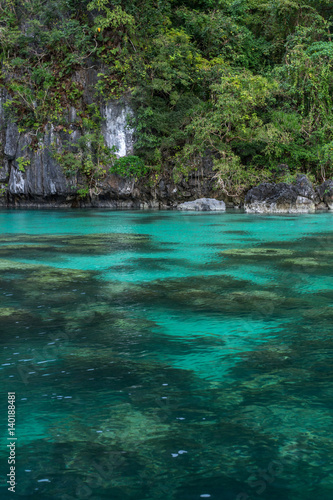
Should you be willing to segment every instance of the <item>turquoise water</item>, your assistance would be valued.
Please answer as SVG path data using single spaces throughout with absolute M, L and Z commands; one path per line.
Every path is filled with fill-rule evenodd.
M 330 213 L 295 216 L 260 216 L 233 212 L 220 214 L 164 212 L 60 211 L 0 211 L 0 317 L 2 346 L 0 364 L 2 385 L 1 404 L 1 500 L 14 497 L 7 489 L 7 391 L 16 392 L 16 493 L 20 499 L 71 500 L 76 499 L 105 500 L 193 500 L 203 498 L 219 500 L 331 500 L 333 496 L 333 356 L 332 320 L 333 316 L 333 217 Z

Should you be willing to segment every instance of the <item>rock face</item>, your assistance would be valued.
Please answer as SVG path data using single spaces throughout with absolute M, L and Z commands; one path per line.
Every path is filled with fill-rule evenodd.
M 196 200 L 183 203 L 177 206 L 178 211 L 179 210 L 204 211 L 225 211 L 226 207 L 225 202 L 210 198 L 202 198 Z
M 8 158 L 6 159 L 12 160 L 15 158 L 17 150 L 19 138 L 20 136 L 16 123 L 13 123 L 9 122 L 6 129 L 5 145 L 4 150 L 4 155 Z
M 7 182 L 7 191 L 8 203 L 19 204 L 19 202 L 32 201 L 42 203 L 50 202 L 52 197 L 59 196 L 60 199 L 73 193 L 70 187 L 74 186 L 74 179 L 67 179 L 60 165 L 58 164 L 50 153 L 51 143 L 54 142 L 60 144 L 60 138 L 55 135 L 52 127 L 44 132 L 44 136 L 39 148 L 37 150 L 29 148 L 31 144 L 31 136 L 29 133 L 23 134 L 10 134 L 9 138 L 6 142 L 4 151 L 6 168 L 2 170 L 3 174 L 0 174 L 1 182 Z M 19 164 L 19 158 L 24 158 L 27 163 L 22 169 Z
M 123 206 L 126 199 L 128 206 L 132 206 L 133 200 L 134 180 L 116 179 L 111 175 L 97 187 L 102 196 L 100 205 L 98 198 L 81 200 L 77 194 L 79 174 L 66 176 L 63 168 L 56 160 L 54 156 L 54 150 L 60 153 L 78 140 L 81 134 L 77 125 L 78 110 L 72 107 L 68 111 L 68 126 L 65 132 L 62 127 L 47 126 L 37 142 L 35 134 L 31 131 L 21 132 L 15 122 L 5 110 L 5 104 L 11 98 L 4 89 L 0 89 L 0 206 L 38 207 L 42 206 L 59 207 L 84 206 Z M 101 115 L 104 119 L 101 131 L 106 145 L 110 147 L 115 146 L 117 157 L 133 154 L 133 131 L 127 128 L 127 115 L 132 113 L 130 106 L 127 102 L 116 100 L 101 105 Z M 93 71 L 80 71 L 75 77 L 76 81 L 82 84 L 84 88 L 83 102 L 91 105 L 94 96 L 91 89 L 96 81 L 96 76 Z
M 106 173 L 103 179 L 98 180 L 87 196 L 85 190 L 80 198 L 79 190 L 84 184 L 82 174 L 75 172 L 68 175 L 56 159 L 55 153 L 76 152 L 75 145 L 84 132 L 80 120 L 84 106 L 94 103 L 94 88 L 97 81 L 97 69 L 78 70 L 72 79 L 83 88 L 82 100 L 76 104 L 77 108 L 69 105 L 65 115 L 66 127 L 49 124 L 36 135 L 35 130 L 23 131 L 15 121 L 8 114 L 8 102 L 11 98 L 4 88 L 0 88 L 0 207 L 61 207 L 66 208 L 77 207 L 134 208 L 171 208 L 176 207 L 180 210 L 209 211 L 223 211 L 227 208 L 224 202 L 211 198 L 212 195 L 222 197 L 222 193 L 214 190 L 215 184 L 212 156 L 207 152 L 196 170 L 183 177 L 176 184 L 171 176 L 166 173 L 153 180 L 125 178 L 115 174 Z M 315 190 L 305 175 L 299 175 L 294 184 L 277 183 L 266 183 L 253 188 L 247 194 L 245 200 L 245 211 L 255 213 L 297 213 L 333 209 L 333 180 L 327 180 Z M 127 118 L 133 114 L 130 103 L 124 100 L 115 100 L 100 104 L 100 113 L 103 119 L 101 129 L 106 146 L 116 148 L 116 156 L 121 157 L 133 154 L 134 132 L 127 124 Z M 276 177 L 289 171 L 287 165 L 281 164 L 276 167 Z M 228 208 L 235 205 L 235 201 L 226 199 Z M 242 200 L 236 201 L 238 206 Z
M 301 213 L 315 211 L 315 205 L 316 193 L 311 183 L 305 175 L 299 175 L 296 180 L 295 184 L 277 183 L 279 184 L 265 183 L 251 189 L 246 195 L 244 207 L 246 212 L 251 213 Z
M 324 203 L 331 210 L 333 210 L 333 180 L 326 180 L 322 185 L 317 188 L 316 193 L 321 203 Z
M 49 124 L 38 138 L 33 131 L 22 132 L 14 121 L 7 115 L 5 103 L 11 98 L 4 89 L 0 89 L 0 206 L 15 207 L 52 207 L 57 208 L 80 207 L 133 208 L 164 208 L 173 207 L 186 200 L 211 196 L 214 185 L 213 163 L 208 154 L 204 159 L 198 169 L 175 183 L 173 179 L 165 175 L 152 183 L 142 180 L 137 181 L 133 178 L 123 178 L 114 174 L 107 174 L 104 179 L 100 180 L 93 193 L 84 198 L 80 198 L 77 192 L 81 180 L 80 173 L 66 176 L 63 167 L 56 161 L 54 152 L 61 153 L 77 142 L 81 135 L 80 128 L 77 124 L 80 116 L 79 110 L 71 106 L 68 110 L 68 124 L 66 128 Z M 116 155 L 119 157 L 133 154 L 134 132 L 127 125 L 127 117 L 133 113 L 128 102 L 116 100 L 101 104 L 100 112 L 103 119 L 101 131 L 107 146 L 117 148 Z M 93 88 L 97 80 L 96 70 L 79 70 L 73 79 L 83 87 L 83 102 L 88 105 L 94 102 Z
M 114 145 L 117 149 L 116 153 L 119 158 L 133 153 L 133 135 L 134 131 L 127 126 L 127 116 L 134 114 L 127 103 L 123 103 L 118 101 L 113 102 L 110 102 L 104 105 L 102 111 L 102 115 L 105 121 L 102 128 L 102 132 L 107 146 L 111 149 Z

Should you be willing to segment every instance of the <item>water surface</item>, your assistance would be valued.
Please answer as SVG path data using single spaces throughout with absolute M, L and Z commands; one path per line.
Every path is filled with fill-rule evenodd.
M 8 471 L 7 456 L 6 391 L 17 392 L 17 494 L 20 499 L 163 500 L 193 500 L 203 498 L 222 500 L 331 500 L 333 496 L 332 432 L 333 424 L 332 348 L 333 290 L 333 217 L 330 213 L 293 216 L 262 216 L 233 212 L 220 214 L 164 212 L 64 211 L 0 211 L 0 291 L 2 410 L 1 472 L 4 479 Z M 1 484 L 1 498 L 12 498 L 3 479 Z

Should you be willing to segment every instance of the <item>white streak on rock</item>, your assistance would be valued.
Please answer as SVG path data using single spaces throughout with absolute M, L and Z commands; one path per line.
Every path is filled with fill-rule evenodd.
M 119 150 L 115 153 L 119 157 L 125 156 L 132 153 L 133 145 L 133 131 L 127 127 L 127 116 L 132 114 L 132 112 L 128 105 L 115 101 L 107 104 L 103 111 L 105 122 L 103 129 L 103 133 L 106 144 L 110 149 L 114 146 Z
M 22 172 L 16 169 L 16 168 L 12 168 L 10 187 L 10 192 L 17 194 L 24 194 L 25 190 L 25 180 Z

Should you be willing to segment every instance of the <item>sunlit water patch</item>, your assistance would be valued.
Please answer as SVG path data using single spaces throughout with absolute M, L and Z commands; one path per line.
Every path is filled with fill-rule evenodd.
M 333 422 L 333 345 L 332 334 L 333 306 L 333 219 L 331 214 L 292 216 L 258 216 L 239 213 L 116 212 L 91 210 L 83 211 L 0 211 L 0 314 L 2 347 L 0 362 L 2 381 L 1 499 L 13 498 L 5 479 L 8 469 L 6 406 L 7 391 L 16 391 L 17 493 L 21 499 L 193 500 L 203 498 L 222 500 L 308 500 L 333 498 L 332 434 Z

